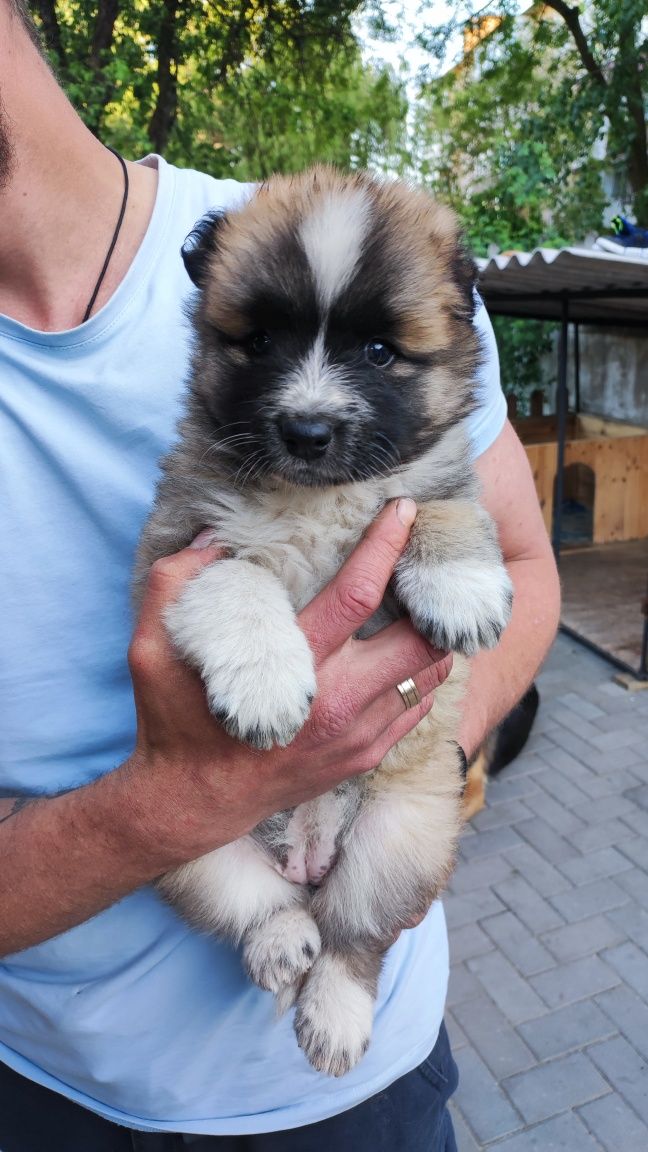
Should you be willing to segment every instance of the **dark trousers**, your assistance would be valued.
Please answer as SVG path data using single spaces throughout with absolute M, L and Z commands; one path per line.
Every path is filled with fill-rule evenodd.
M 446 1103 L 457 1085 L 458 1075 L 443 1024 L 435 1048 L 420 1066 L 362 1104 L 329 1119 L 298 1129 L 253 1136 L 184 1136 L 173 1133 L 142 1133 L 113 1124 L 62 1096 L 40 1086 L 0 1064 L 0 1152 L 358 1152 L 458 1152 Z

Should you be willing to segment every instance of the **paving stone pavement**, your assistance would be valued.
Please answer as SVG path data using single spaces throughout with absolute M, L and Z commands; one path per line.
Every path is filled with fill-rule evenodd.
M 446 1020 L 462 1079 L 452 1106 L 459 1152 L 648 1152 L 648 692 L 630 693 L 612 683 L 614 668 L 571 639 L 560 635 L 538 679 L 542 702 L 531 738 L 522 756 L 489 785 L 487 808 L 477 815 L 463 835 L 459 863 L 444 903 L 449 927 L 452 967 Z

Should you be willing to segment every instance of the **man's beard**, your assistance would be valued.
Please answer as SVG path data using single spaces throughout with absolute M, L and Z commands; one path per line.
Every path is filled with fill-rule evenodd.
M 4 111 L 1 94 L 0 95 L 0 192 L 8 185 L 13 171 L 14 157 L 14 148 L 9 133 L 7 118 Z

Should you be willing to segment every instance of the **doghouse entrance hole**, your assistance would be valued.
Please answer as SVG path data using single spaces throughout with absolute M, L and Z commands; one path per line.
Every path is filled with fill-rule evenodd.
M 568 547 L 584 546 L 593 543 L 593 520 L 596 480 L 594 470 L 586 464 L 575 463 L 565 467 L 563 479 L 563 494 L 561 528 L 561 544 Z

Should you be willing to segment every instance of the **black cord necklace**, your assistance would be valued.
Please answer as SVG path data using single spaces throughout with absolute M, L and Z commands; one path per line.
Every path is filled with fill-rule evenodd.
M 116 226 L 99 276 L 83 317 L 82 323 L 86 322 L 90 316 L 109 265 L 121 228 L 125 214 L 129 191 L 129 178 L 126 164 L 122 156 L 112 148 L 106 146 L 118 159 L 122 167 L 124 178 L 124 189 L 121 207 Z

